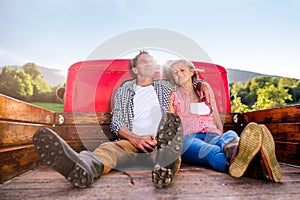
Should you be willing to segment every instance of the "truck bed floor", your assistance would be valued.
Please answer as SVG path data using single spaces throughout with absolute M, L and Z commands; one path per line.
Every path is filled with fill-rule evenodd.
M 0 185 L 0 199 L 89 199 L 132 199 L 130 200 L 140 199 L 144 200 L 151 199 L 224 199 L 281 199 L 288 200 L 295 199 L 300 199 L 300 168 L 283 164 L 281 164 L 282 170 L 282 183 L 273 183 L 261 180 L 244 177 L 240 178 L 234 178 L 227 174 L 217 172 L 211 169 L 184 165 L 177 175 L 171 187 L 164 189 L 156 189 L 151 182 L 151 171 L 144 169 L 140 169 L 128 172 L 113 171 L 97 180 L 90 188 L 84 189 L 76 189 L 62 176 L 50 168 L 43 166 L 28 172 L 21 176 L 15 178 Z

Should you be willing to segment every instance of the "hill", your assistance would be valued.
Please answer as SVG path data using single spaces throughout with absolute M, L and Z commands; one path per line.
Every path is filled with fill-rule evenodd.
M 264 74 L 248 71 L 241 70 L 237 69 L 226 68 L 228 75 L 229 83 L 234 82 L 240 82 L 245 83 L 249 80 L 255 77 L 262 76 L 272 76 L 270 75 Z M 279 76 L 275 76 L 271 75 L 274 77 L 278 77 L 281 78 Z
M 52 86 L 57 86 L 62 84 L 66 82 L 66 75 L 63 74 L 62 70 L 58 69 L 52 69 L 44 67 L 39 66 L 39 68 L 44 77 L 45 81 L 49 84 L 54 85 Z

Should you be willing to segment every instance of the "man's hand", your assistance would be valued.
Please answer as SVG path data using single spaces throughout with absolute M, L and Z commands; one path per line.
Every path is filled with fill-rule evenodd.
M 157 144 L 157 143 L 156 139 L 152 136 L 131 136 L 130 140 L 129 140 L 136 148 L 141 150 L 142 152 L 147 153 L 152 152 L 155 148 Z
M 130 131 L 127 127 L 121 127 L 119 130 L 118 134 L 120 138 L 126 139 L 133 145 L 138 149 L 145 153 L 147 153 L 152 152 L 155 148 L 157 144 L 157 142 L 155 138 L 155 136 L 139 136 Z
M 200 100 L 204 100 L 204 98 L 207 102 L 208 103 L 210 104 L 212 99 L 211 89 L 210 85 L 206 82 L 199 82 L 197 85 L 196 89 L 200 92 Z

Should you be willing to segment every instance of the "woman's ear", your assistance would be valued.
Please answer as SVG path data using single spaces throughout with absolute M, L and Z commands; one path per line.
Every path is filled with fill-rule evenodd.
M 195 73 L 196 73 L 194 69 L 192 68 L 190 68 L 190 70 L 191 78 L 194 74 Z

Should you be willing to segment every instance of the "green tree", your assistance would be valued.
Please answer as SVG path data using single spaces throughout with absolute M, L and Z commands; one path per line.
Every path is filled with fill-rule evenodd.
M 298 84 L 300 82 L 296 79 L 292 78 L 287 78 L 283 77 L 285 78 L 280 78 L 279 83 L 279 87 L 281 87 L 288 90 L 288 93 L 292 95 L 292 99 L 294 100 L 288 100 L 285 102 L 290 103 L 297 103 L 299 101 L 300 95 L 300 88 Z
M 281 87 L 289 86 L 289 87 L 293 88 L 297 87 L 297 81 L 298 83 L 297 79 L 291 78 L 290 78 L 283 77 L 279 79 L 279 83 L 278 86 Z
M 300 96 L 300 80 L 289 78 L 280 78 L 268 76 L 260 76 L 247 81 L 244 85 L 239 82 L 230 83 L 231 103 L 231 110 L 234 112 L 244 112 L 249 111 L 249 107 L 252 110 L 256 110 L 272 108 L 276 107 L 285 106 L 289 103 L 295 103 L 299 102 Z
M 4 67 L 0 75 L 0 93 L 25 101 L 29 101 L 30 102 L 34 101 L 45 102 L 56 102 L 55 88 L 54 88 L 45 81 L 44 78 L 37 65 L 33 63 L 26 63 L 21 69 L 9 66 Z
M 52 101 L 51 95 L 52 95 L 54 88 L 51 87 L 44 79 L 44 78 L 37 65 L 33 63 L 27 63 L 23 66 L 23 70 L 28 74 L 29 74 L 32 80 L 33 86 L 33 95 L 30 100 L 31 101 L 40 101 L 45 102 Z
M 249 110 L 248 106 L 242 103 L 241 101 L 241 97 L 239 97 L 238 98 L 237 93 L 235 93 L 232 95 L 233 99 L 231 101 L 231 111 L 236 113 L 245 112 L 249 111 Z
M 6 95 L 22 100 L 28 100 L 33 94 L 33 85 L 30 76 L 23 71 L 24 70 L 19 70 L 18 68 L 12 69 L 11 67 L 7 66 L 5 67 L 4 67 L 0 75 L 1 82 L 0 83 L 0 92 Z
M 286 100 L 292 100 L 292 96 L 289 94 L 288 93 L 288 89 L 285 89 L 281 87 L 275 87 L 275 85 L 268 85 L 270 86 L 265 86 L 267 87 L 257 89 L 257 95 L 258 97 L 256 102 L 252 107 L 253 110 L 258 110 L 272 108 L 284 106 L 286 105 Z
M 29 74 L 32 78 L 34 81 L 38 76 L 42 76 L 42 75 L 38 67 L 35 63 L 25 63 L 27 64 L 23 65 L 23 67 L 22 67 L 25 73 Z

